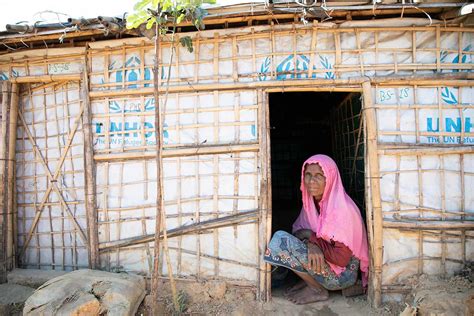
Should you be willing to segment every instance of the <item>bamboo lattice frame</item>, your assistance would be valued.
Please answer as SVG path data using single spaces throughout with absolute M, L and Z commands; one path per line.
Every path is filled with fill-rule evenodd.
M 473 108 L 471 99 L 464 101 L 458 96 L 457 105 L 449 106 L 440 101 L 445 87 L 472 87 L 472 64 L 461 62 L 466 58 L 473 60 L 473 52 L 466 48 L 474 29 L 461 27 L 371 27 L 331 29 L 316 24 L 308 26 L 290 25 L 246 28 L 241 30 L 208 31 L 193 35 L 194 53 L 190 55 L 181 48 L 177 48 L 177 57 L 172 65 L 170 99 L 177 107 L 164 109 L 165 122 L 172 115 L 179 117 L 189 116 L 192 120 L 175 120 L 175 125 L 164 126 L 164 131 L 177 134 L 175 141 L 164 145 L 163 156 L 165 161 L 174 161 L 180 182 L 186 180 L 183 169 L 185 160 L 211 159 L 214 190 L 221 174 L 219 159 L 232 156 L 229 178 L 233 191 L 223 197 L 213 191 L 211 211 L 189 213 L 198 219 L 219 217 L 217 206 L 221 198 L 230 200 L 229 215 L 240 212 L 238 200 L 251 200 L 260 210 L 258 232 L 258 258 L 256 262 L 244 263 L 221 256 L 219 230 L 192 235 L 195 250 L 184 249 L 188 237 L 177 237 L 169 250 L 177 255 L 178 271 L 186 279 L 184 256 L 195 257 L 198 264 L 193 273 L 198 279 L 207 277 L 200 267 L 203 261 L 213 262 L 214 276 L 221 276 L 219 266 L 229 264 L 256 270 L 260 298 L 268 298 L 270 285 L 268 268 L 261 259 L 271 226 L 271 180 L 268 172 L 269 158 L 267 91 L 362 91 L 364 99 L 364 129 L 352 125 L 345 133 L 349 142 L 361 143 L 360 134 L 365 135 L 367 221 L 372 255 L 372 292 L 375 302 L 381 302 L 382 289 L 386 292 L 398 287 L 390 283 L 383 283 L 382 272 L 390 263 L 383 262 L 382 249 L 386 231 L 415 231 L 418 239 L 417 274 L 424 271 L 426 261 L 439 261 L 441 270 L 449 273 L 449 262 L 457 262 L 449 257 L 449 241 L 458 240 L 463 249 L 460 262 L 467 260 L 466 247 L 471 237 L 472 223 L 469 206 L 463 204 L 455 211 L 446 209 L 446 195 L 441 197 L 441 206 L 433 212 L 439 217 L 408 222 L 404 216 L 418 212 L 424 215 L 434 211 L 413 207 L 402 211 L 403 204 L 398 197 L 388 211 L 382 192 L 384 178 L 394 174 L 397 185 L 403 173 L 416 173 L 419 188 L 426 183 L 423 174 L 435 171 L 422 166 L 425 155 L 439 157 L 441 183 L 446 183 L 450 173 L 459 175 L 460 187 L 467 188 L 471 174 L 463 162 L 471 160 L 472 146 L 468 144 L 422 144 L 426 137 L 453 136 L 458 134 L 444 130 L 442 119 L 439 133 L 404 128 L 404 112 L 411 111 L 417 125 L 423 118 L 423 111 L 437 111 L 441 119 L 445 110 L 463 112 Z M 143 124 L 154 112 L 147 113 L 145 105 L 153 93 L 152 46 L 142 39 L 92 44 L 84 54 L 72 54 L 55 57 L 16 57 L 12 60 L 0 61 L 0 69 L 14 82 L 45 82 L 35 91 L 64 86 L 63 80 L 80 80 L 81 58 L 86 57 L 90 92 L 92 131 L 96 129 L 95 120 L 101 119 L 108 125 L 97 136 L 105 138 L 124 137 L 127 132 L 111 132 L 110 121 L 118 118 L 124 126 L 127 119 L 136 118 Z M 152 233 L 147 229 L 152 217 L 147 212 L 153 205 L 141 202 L 128 208 L 122 205 L 110 207 L 110 192 L 115 190 L 124 194 L 126 185 L 138 185 L 149 191 L 153 181 L 151 170 L 154 146 L 146 144 L 146 134 L 156 131 L 142 124 L 136 133 L 141 142 L 135 147 L 118 146 L 112 149 L 108 141 L 93 153 L 98 172 L 105 175 L 97 185 L 97 211 L 100 219 L 99 230 L 105 232 L 105 244 L 116 242 L 125 237 L 119 227 L 114 237 L 112 227 L 118 223 L 137 222 L 141 233 Z M 400 99 L 400 89 L 410 88 L 415 95 L 421 88 L 435 89 L 438 97 L 436 104 L 423 104 L 415 97 L 413 103 L 380 104 L 377 94 L 379 89 L 394 88 L 396 100 Z M 257 181 L 255 194 L 246 196 L 240 193 L 242 160 L 249 155 L 260 169 L 252 172 Z M 121 255 L 135 247 L 148 257 L 153 249 L 147 243 L 101 251 L 102 265 L 120 267 Z M 183 225 L 188 214 L 183 210 L 186 203 L 197 204 L 199 198 L 189 201 L 181 197 L 167 203 L 181 211 L 167 215 L 168 227 Z M 98 108 L 135 99 L 141 112 L 102 113 Z M 253 93 L 253 102 L 245 105 L 253 113 L 253 119 L 242 123 L 242 93 Z M 141 165 L 140 179 L 127 183 L 120 179 L 129 165 Z M 394 125 L 388 129 L 379 123 L 381 110 L 392 110 L 395 114 Z M 426 239 L 435 237 L 441 245 L 440 255 L 426 255 Z M 381 161 L 388 156 L 395 157 L 396 172 L 384 171 Z M 202 238 L 209 235 L 213 238 L 211 255 L 202 252 Z M 170 44 L 164 41 L 161 49 L 162 69 L 166 68 Z M 447 170 L 449 155 L 457 155 L 460 167 L 457 171 Z M 401 166 L 408 156 L 415 156 L 417 169 L 404 170 Z M 397 46 L 386 38 L 409 37 L 411 44 L 404 47 Z M 233 104 L 222 106 L 219 99 L 223 94 L 234 94 Z M 233 128 L 232 141 L 218 136 L 223 127 Z M 242 129 L 255 125 L 255 138 L 243 138 Z M 199 137 L 199 128 L 207 128 L 211 131 L 205 145 Z M 196 106 L 202 96 L 211 100 L 213 105 L 208 107 Z M 472 137 L 462 119 L 460 137 Z M 307 70 L 297 66 L 302 55 L 308 57 Z M 212 122 L 198 123 L 200 113 L 213 118 Z M 233 111 L 233 120 L 224 123 L 220 116 Z M 190 98 L 193 105 L 188 108 L 181 102 L 183 98 Z M 195 136 L 185 141 L 182 133 L 187 130 Z M 417 203 L 422 207 L 427 199 L 420 193 Z M 286 58 L 290 58 L 286 68 L 277 68 Z M 230 231 L 241 236 L 233 221 Z M 331 67 L 324 68 L 321 61 L 326 57 Z M 166 72 L 160 71 L 160 82 L 166 81 Z M 125 78 L 133 73 L 136 79 L 128 83 Z M 17 155 L 24 155 L 25 148 L 19 145 Z M 202 178 L 198 168 L 191 178 Z M 118 183 L 109 182 L 111 175 L 118 177 Z M 396 198 L 401 191 L 399 187 L 393 192 Z M 462 190 L 462 202 L 466 199 L 466 190 Z M 131 208 L 138 212 L 126 217 Z M 401 216 L 393 220 L 390 216 L 395 213 Z M 74 208 L 78 202 L 66 201 Z M 284 38 L 288 45 L 277 44 Z M 448 44 L 453 37 L 457 45 Z M 141 63 L 132 64 L 136 57 Z M 184 192 L 180 186 L 178 197 Z M 34 163 L 41 164 L 38 156 Z M 68 220 L 64 214 L 60 220 Z M 27 137 L 21 137 L 24 144 Z

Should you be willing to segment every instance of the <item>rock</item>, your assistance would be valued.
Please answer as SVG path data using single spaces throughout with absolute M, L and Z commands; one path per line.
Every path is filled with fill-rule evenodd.
M 120 274 L 86 269 L 74 271 L 50 280 L 37 289 L 28 299 L 23 310 L 23 315 L 48 315 L 52 314 L 63 315 L 97 315 L 101 314 L 120 315 L 134 315 L 145 295 L 145 281 L 141 276 L 125 274 Z
M 63 271 L 46 270 L 30 269 L 15 269 L 8 273 L 7 277 L 8 283 L 18 284 L 29 287 L 35 288 L 39 287 L 46 282 L 52 279 L 65 274 L 69 272 Z
M 214 299 L 220 299 L 224 298 L 225 294 L 227 290 L 227 286 L 226 282 L 216 282 L 209 283 L 208 293 L 211 298 Z
M 15 284 L 0 284 L 0 315 L 11 315 L 16 313 L 14 312 L 21 312 L 21 308 L 22 306 L 28 298 L 30 296 L 33 294 L 34 290 L 33 288 Z

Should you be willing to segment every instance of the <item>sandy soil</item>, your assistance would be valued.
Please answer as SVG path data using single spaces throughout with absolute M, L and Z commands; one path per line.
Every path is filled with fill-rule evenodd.
M 332 316 L 338 315 L 371 316 L 380 315 L 384 316 L 393 315 L 413 316 L 418 315 L 441 315 L 445 316 L 456 315 L 474 315 L 474 290 L 472 269 L 466 273 L 445 279 L 433 276 L 422 275 L 407 280 L 407 285 L 411 286 L 412 290 L 403 301 L 387 303 L 378 309 L 371 308 L 366 296 L 347 298 L 337 291 L 330 293 L 330 297 L 327 301 L 303 305 L 296 305 L 283 298 L 283 288 L 272 290 L 272 301 L 264 304 L 255 301 L 253 291 L 237 291 L 217 285 L 218 291 L 212 290 L 216 284 L 203 284 L 204 287 L 198 288 L 194 286 L 190 287 L 192 295 L 187 302 L 184 314 L 189 315 L 231 315 L 235 316 L 258 315 L 278 316 L 289 315 L 313 315 Z M 167 314 L 172 305 L 170 297 L 163 297 L 160 302 L 160 308 L 163 314 Z M 144 305 L 138 314 L 151 315 Z

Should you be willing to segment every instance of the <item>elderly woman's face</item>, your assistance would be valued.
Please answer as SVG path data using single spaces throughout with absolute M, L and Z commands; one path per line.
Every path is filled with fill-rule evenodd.
M 318 164 L 310 164 L 305 166 L 304 181 L 305 185 L 310 195 L 314 197 L 317 201 L 321 200 L 323 195 L 326 183 L 326 178 L 322 169 Z

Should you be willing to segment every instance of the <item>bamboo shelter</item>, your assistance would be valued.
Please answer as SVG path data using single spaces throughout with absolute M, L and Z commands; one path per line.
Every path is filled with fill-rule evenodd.
M 152 277 L 156 217 L 157 204 L 162 202 L 173 276 L 190 281 L 223 280 L 231 285 L 254 289 L 257 299 L 266 300 L 271 296 L 270 267 L 263 262 L 263 252 L 272 232 L 272 189 L 271 136 L 269 94 L 277 92 L 345 92 L 349 95 L 331 111 L 332 141 L 347 190 L 357 199 L 366 216 L 371 256 L 369 297 L 376 305 L 407 290 L 404 280 L 414 275 L 429 274 L 451 275 L 473 258 L 474 198 L 474 48 L 474 28 L 457 21 L 440 22 L 423 17 L 302 23 L 292 18 L 278 22 L 278 17 L 261 13 L 245 25 L 225 27 L 235 16 L 219 17 L 222 28 L 176 34 L 192 37 L 194 49 L 192 53 L 163 37 L 157 57 L 151 41 L 143 36 L 87 41 L 75 48 L 65 44 L 52 48 L 25 49 L 0 54 L 0 76 L 3 80 L 1 121 L 0 200 L 3 242 L 0 254 L 1 272 L 17 267 L 62 270 L 72 270 L 89 267 L 111 271 L 127 271 Z M 162 172 L 158 182 L 155 109 L 161 116 Z M 153 95 L 153 58 L 159 58 L 160 104 L 157 108 Z M 160 255 L 159 277 L 167 279 L 170 271 Z M 74 36 L 91 37 L 90 31 L 79 31 Z M 27 43 L 44 34 L 28 36 Z M 0 39 L 11 44 L 11 35 Z M 309 107 L 325 106 L 314 101 Z M 162 200 L 157 202 L 157 191 L 161 192 Z

